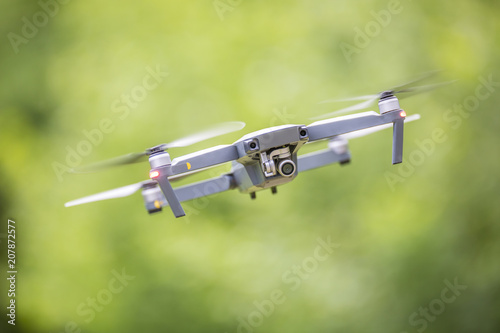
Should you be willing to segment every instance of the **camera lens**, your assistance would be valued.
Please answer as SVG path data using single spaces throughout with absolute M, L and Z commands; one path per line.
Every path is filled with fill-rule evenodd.
M 279 173 L 284 176 L 288 177 L 292 176 L 295 172 L 296 167 L 293 161 L 289 160 L 285 160 L 285 161 L 280 162 L 278 169 Z

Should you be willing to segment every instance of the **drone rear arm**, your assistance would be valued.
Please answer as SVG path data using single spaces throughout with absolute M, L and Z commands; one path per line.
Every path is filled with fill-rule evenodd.
M 342 163 L 346 163 L 350 161 L 351 156 L 349 151 L 345 150 L 345 152 L 339 153 L 335 152 L 331 147 L 326 149 L 320 150 L 315 152 L 299 156 L 297 162 L 298 171 L 301 172 L 310 170 L 314 169 L 331 164 L 337 163 L 338 162 Z
M 219 177 L 214 178 L 187 185 L 180 187 L 174 189 L 175 194 L 180 202 L 191 200 L 202 197 L 218 193 L 235 188 L 234 180 L 231 174 L 226 174 Z M 164 206 L 168 206 L 168 202 L 163 202 Z

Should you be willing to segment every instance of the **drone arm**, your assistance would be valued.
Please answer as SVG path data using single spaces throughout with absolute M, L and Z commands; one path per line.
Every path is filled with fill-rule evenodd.
M 239 157 L 236 146 L 231 145 L 221 145 L 194 153 L 182 156 L 174 159 L 171 166 L 172 174 L 175 175 L 193 171 L 217 165 L 238 159 Z
M 405 115 L 402 110 L 395 110 L 380 115 L 374 112 L 367 112 L 354 115 L 330 119 L 316 122 L 308 126 L 307 127 L 309 134 L 309 141 L 316 141 L 347 133 L 377 126 L 393 123 L 393 164 L 401 163 L 402 159 L 403 141 L 403 131 Z
M 339 162 L 342 163 L 346 163 L 350 161 L 351 155 L 347 149 L 343 152 L 339 153 L 335 152 L 331 147 L 326 149 L 320 150 L 315 152 L 299 156 L 297 161 L 298 167 L 298 171 L 301 172 L 310 170 L 314 169 Z
M 329 119 L 313 123 L 308 126 L 307 127 L 309 134 L 309 141 L 316 141 L 343 134 L 363 129 L 381 125 L 393 122 L 402 117 L 397 113 L 391 112 L 380 115 L 375 112 L 371 111 L 353 115 Z
M 176 195 L 180 202 L 191 200 L 202 197 L 214 194 L 228 190 L 236 188 L 232 174 L 226 174 L 219 177 L 214 178 L 180 187 L 174 189 Z M 167 205 L 169 203 L 164 203 Z

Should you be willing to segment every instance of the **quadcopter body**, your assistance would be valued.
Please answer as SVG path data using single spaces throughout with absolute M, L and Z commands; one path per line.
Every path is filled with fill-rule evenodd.
M 170 206 L 175 216 L 180 217 L 185 215 L 180 202 L 228 190 L 237 188 L 243 193 L 248 193 L 255 199 L 255 192 L 269 188 L 276 194 L 276 187 L 292 181 L 299 173 L 337 162 L 344 164 L 350 162 L 350 154 L 347 147 L 347 140 L 341 136 L 348 133 L 385 125 L 394 126 L 393 149 L 393 164 L 400 163 L 402 159 L 403 135 L 403 126 L 406 115 L 400 108 L 381 114 L 370 112 L 318 121 L 309 125 L 287 125 L 274 127 L 247 134 L 233 144 L 218 146 L 172 159 L 166 150 L 151 148 L 149 156 L 151 181 L 136 183 L 137 190 L 141 188 L 147 211 L 151 213 L 161 211 L 163 206 Z M 219 177 L 173 189 L 171 185 L 171 181 L 198 171 L 222 164 L 232 161 L 232 167 L 230 172 Z M 331 140 L 327 148 L 310 154 L 298 155 L 299 150 L 304 144 L 327 139 Z M 121 197 L 120 189 L 116 189 L 114 193 L 105 192 L 70 202 L 65 205 L 70 206 L 105 199 L 106 193 L 110 194 L 110 198 Z
M 150 180 L 145 181 L 68 202 L 65 206 L 72 206 L 90 202 L 127 196 L 141 190 L 147 211 L 153 213 L 161 211 L 163 207 L 169 206 L 175 216 L 180 217 L 185 215 L 181 202 L 237 188 L 242 193 L 250 194 L 253 200 L 257 192 L 268 188 L 275 194 L 278 186 L 291 182 L 299 173 L 336 163 L 345 164 L 349 162 L 351 157 L 348 147 L 348 140 L 387 128 L 393 127 L 392 154 L 392 164 L 402 163 L 404 122 L 420 119 L 419 115 L 407 116 L 400 106 L 396 93 L 426 91 L 443 84 L 414 87 L 410 86 L 422 79 L 373 95 L 364 96 L 349 100 L 366 100 L 353 106 L 327 115 L 332 116 L 339 113 L 362 109 L 378 101 L 379 113 L 371 111 L 320 120 L 307 125 L 284 125 L 263 129 L 246 135 L 232 144 L 214 147 L 171 159 L 168 149 L 190 145 L 219 135 L 229 133 L 242 128 L 245 123 L 235 122 L 227 123 L 210 130 L 165 144 L 158 145 L 140 153 L 131 154 L 88 167 L 88 171 L 116 165 L 134 163 L 148 157 L 150 165 Z M 229 162 L 233 165 L 230 171 L 217 177 L 175 188 L 170 183 L 190 175 Z M 328 140 L 328 148 L 302 155 L 297 152 L 306 144 Z

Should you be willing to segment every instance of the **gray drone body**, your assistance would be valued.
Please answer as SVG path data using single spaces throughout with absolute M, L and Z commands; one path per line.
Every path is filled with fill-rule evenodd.
M 373 112 L 368 112 L 352 116 L 340 117 L 314 123 L 307 126 L 301 125 L 289 125 L 270 128 L 249 134 L 232 144 L 180 157 L 171 161 L 166 152 L 150 156 L 150 163 L 153 171 L 159 171 L 159 175 L 156 179 L 167 200 L 161 200 L 162 205 L 170 205 L 176 217 L 185 215 L 179 202 L 231 189 L 237 188 L 243 193 L 249 193 L 255 199 L 255 192 L 270 188 L 275 192 L 277 186 L 290 182 L 301 172 L 338 162 L 345 163 L 350 160 L 350 155 L 346 148 L 342 148 L 341 135 L 372 127 L 388 124 L 393 124 L 394 131 L 393 142 L 393 164 L 401 163 L 402 159 L 404 117 L 402 112 L 400 108 L 380 114 Z M 167 177 L 194 171 L 232 161 L 232 168 L 231 172 L 215 179 L 185 186 L 174 190 L 169 186 Z M 314 153 L 300 156 L 296 155 L 304 143 L 330 139 L 336 144 L 330 144 L 328 148 Z M 157 162 L 163 157 L 162 163 Z M 206 189 L 213 189 L 209 193 Z
M 151 180 L 96 194 L 69 202 L 65 206 L 71 206 L 96 201 L 127 196 L 141 189 L 146 208 L 149 213 L 161 211 L 162 207 L 169 206 L 177 218 L 185 215 L 181 202 L 237 188 L 242 193 L 248 193 L 253 199 L 258 191 L 269 189 L 275 194 L 277 186 L 291 182 L 299 173 L 336 163 L 344 164 L 349 162 L 351 157 L 348 147 L 348 139 L 372 133 L 385 128 L 393 127 L 392 154 L 392 164 L 402 163 L 403 149 L 403 131 L 405 121 L 419 120 L 419 114 L 407 117 L 405 112 L 401 109 L 395 93 L 429 90 L 441 85 L 409 87 L 420 79 L 408 84 L 378 94 L 350 100 L 370 99 L 353 107 L 341 110 L 342 112 L 365 108 L 371 103 L 378 101 L 380 114 L 372 111 L 322 120 L 306 125 L 286 125 L 269 128 L 248 134 L 232 144 L 218 146 L 171 159 L 170 155 L 166 150 L 170 148 L 184 146 L 242 128 L 243 123 L 227 123 L 223 127 L 154 147 L 140 153 L 127 155 L 99 165 L 99 167 L 112 165 L 134 163 L 143 157 L 149 156 Z M 171 182 L 197 172 L 229 162 L 233 163 L 231 171 L 218 177 L 179 187 L 173 189 Z M 299 149 L 305 144 L 328 139 L 328 148 L 299 156 Z

